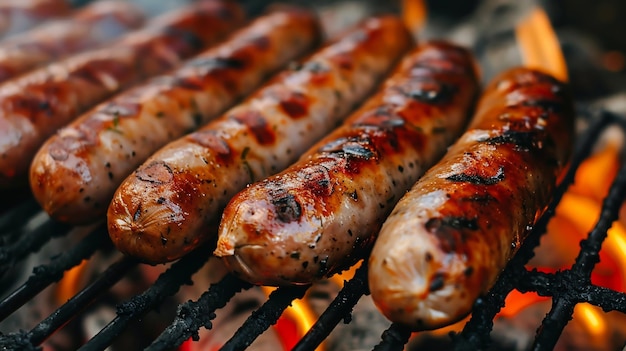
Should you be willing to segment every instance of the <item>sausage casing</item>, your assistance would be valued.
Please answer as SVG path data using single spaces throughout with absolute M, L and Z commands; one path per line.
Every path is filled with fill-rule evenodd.
M 367 95 L 411 44 L 410 35 L 399 19 L 391 15 L 368 19 L 340 39 L 319 50 L 301 64 L 295 65 L 272 80 L 243 103 L 229 110 L 221 117 L 197 131 L 167 145 L 151 157 L 121 184 L 116 192 L 108 212 L 109 233 L 114 243 L 122 252 L 153 263 L 169 261 L 182 256 L 206 240 L 216 240 L 216 231 L 222 209 L 233 195 L 249 183 L 263 178 L 284 168 L 346 116 L 350 110 Z
M 0 86 L 0 185 L 7 187 L 23 181 L 31 161 L 37 150 L 49 136 L 94 105 L 126 87 L 150 76 L 168 71 L 178 65 L 182 60 L 195 54 L 224 37 L 243 22 L 242 9 L 232 1 L 207 0 L 195 3 L 178 11 L 155 18 L 146 28 L 129 34 L 110 46 L 104 48 L 75 55 L 7 82 Z
M 380 90 L 338 128 L 313 147 L 299 161 L 280 173 L 248 187 L 236 195 L 224 210 L 216 252 L 238 276 L 253 283 L 267 285 L 305 284 L 336 273 L 352 265 L 370 250 L 382 222 L 399 199 L 423 173 L 443 155 L 446 149 L 462 131 L 470 115 L 479 88 L 473 60 L 469 52 L 455 45 L 442 42 L 430 42 L 420 46 L 407 57 Z
M 547 206 L 560 174 L 569 158 L 573 136 L 573 109 L 563 84 L 547 74 L 524 68 L 505 71 L 490 84 L 479 103 L 475 116 L 468 130 L 449 150 L 445 157 L 425 174 L 400 201 L 384 224 L 369 259 L 369 283 L 372 296 L 379 309 L 392 321 L 404 324 L 414 329 L 431 329 L 451 324 L 467 315 L 474 301 L 488 290 Z
M 204 52 L 169 74 L 151 79 L 145 83 L 122 93 L 91 110 L 53 136 L 40 149 L 32 162 L 30 175 L 32 192 L 45 210 L 57 220 L 78 224 L 88 223 L 103 218 L 115 190 L 123 180 L 155 151 L 167 143 L 205 124 L 262 83 L 265 78 L 292 60 L 311 50 L 319 41 L 321 34 L 316 16 L 310 11 L 294 8 L 276 11 L 260 18 L 220 45 Z
M 0 3 L 0 38 L 15 34 L 32 28 L 44 21 L 69 15 L 71 12 L 70 2 L 66 0 L 2 0 Z
M 0 83 L 34 68 L 53 61 L 70 54 L 94 48 L 112 40 L 125 32 L 138 27 L 144 23 L 143 16 L 138 9 L 126 2 L 116 0 L 99 1 L 76 12 L 74 16 L 48 23 L 0 42 Z

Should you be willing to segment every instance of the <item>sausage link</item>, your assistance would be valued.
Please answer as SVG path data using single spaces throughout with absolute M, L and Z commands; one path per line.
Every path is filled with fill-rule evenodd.
M 154 152 L 168 142 L 205 124 L 263 82 L 266 77 L 299 56 L 311 50 L 319 41 L 321 35 L 317 17 L 311 12 L 295 8 L 274 12 L 258 19 L 221 45 L 203 53 L 170 74 L 155 78 L 135 88 L 129 90 L 100 105 L 61 130 L 44 144 L 33 160 L 30 176 L 33 193 L 46 211 L 57 220 L 78 224 L 93 222 L 103 217 L 115 190 L 124 179 Z
M 469 52 L 457 46 L 442 42 L 431 42 L 420 46 L 406 58 L 377 94 L 347 119 L 345 123 L 314 146 L 297 162 L 281 173 L 249 186 L 234 197 L 224 211 L 215 254 L 224 258 L 235 274 L 255 284 L 272 285 L 307 284 L 326 276 L 330 276 L 352 265 L 369 251 L 384 219 L 399 199 L 429 167 L 439 159 L 465 126 L 478 91 L 478 81 L 474 63 Z
M 114 39 L 125 32 L 138 27 L 143 24 L 143 16 L 137 8 L 126 2 L 116 0 L 112 1 L 99 1 L 77 12 L 74 16 L 42 25 L 34 29 L 12 37 L 0 43 L 0 83 L 34 68 L 61 58 L 70 54 L 94 48 Z
M 0 3 L 0 38 L 19 33 L 32 28 L 38 25 L 43 21 L 66 16 L 71 13 L 71 8 L 68 0 L 2 0 Z
M 498 76 L 486 90 L 469 129 L 449 150 L 445 157 L 424 175 L 400 201 L 384 224 L 369 259 L 369 281 L 371 293 L 379 309 L 391 320 L 416 329 L 432 329 L 451 324 L 467 315 L 474 301 L 488 290 L 547 206 L 558 179 L 571 153 L 574 120 L 572 104 L 562 83 L 547 74 L 524 68 L 516 68 Z
M 125 180 L 115 194 L 108 212 L 109 233 L 114 243 L 122 252 L 152 263 L 165 262 L 179 258 L 202 242 L 216 239 L 216 231 L 222 209 L 233 195 L 251 182 L 261 179 L 284 168 L 346 116 L 350 110 L 368 94 L 411 44 L 410 35 L 399 19 L 390 15 L 367 20 L 338 40 L 321 49 L 301 64 L 295 65 L 275 78 L 243 103 L 226 112 L 223 116 L 197 131 L 169 144 L 152 156 L 132 175 Z
M 243 12 L 233 1 L 200 1 L 176 12 L 159 17 L 145 29 L 129 34 L 111 46 L 79 54 L 19 77 L 0 86 L 0 186 L 6 187 L 21 183 L 37 150 L 49 136 L 94 105 L 134 83 L 153 75 L 165 72 L 177 66 L 182 60 L 195 54 L 224 37 L 243 22 Z

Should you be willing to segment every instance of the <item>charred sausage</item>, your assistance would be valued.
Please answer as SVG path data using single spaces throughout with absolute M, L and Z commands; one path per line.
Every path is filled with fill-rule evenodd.
M 73 17 L 48 23 L 0 42 L 0 83 L 42 65 L 53 61 L 70 54 L 94 48 L 114 39 L 125 32 L 138 27 L 143 24 L 143 16 L 138 9 L 126 2 L 117 1 L 99 1 L 79 11 Z
M 36 26 L 44 21 L 69 15 L 72 11 L 68 0 L 3 0 L 0 3 L 0 38 L 27 30 Z
M 442 42 L 431 42 L 420 46 L 406 58 L 377 94 L 347 119 L 345 123 L 314 146 L 299 161 L 280 173 L 248 187 L 233 198 L 224 211 L 215 254 L 224 258 L 230 269 L 240 277 L 256 284 L 271 285 L 306 284 L 323 277 L 332 275 L 356 263 L 371 247 L 382 222 L 399 199 L 424 172 L 442 156 L 446 149 L 462 131 L 469 117 L 478 89 L 478 81 L 474 63 L 469 52 L 455 45 Z
M 27 176 L 30 163 L 37 150 L 51 134 L 97 103 L 109 97 L 118 91 L 138 81 L 153 75 L 167 71 L 179 64 L 183 58 L 188 58 L 224 37 L 243 22 L 243 13 L 239 6 L 230 1 L 207 0 L 196 3 L 178 11 L 157 18 L 145 29 L 129 34 L 111 46 L 79 54 L 11 80 L 0 86 L 0 185 L 6 187 L 22 181 Z
M 573 109 L 563 84 L 547 74 L 524 68 L 519 68 L 505 72 L 494 80 L 484 94 L 469 129 L 449 150 L 445 157 L 425 174 L 400 201 L 384 224 L 369 259 L 369 285 L 375 303 L 389 319 L 416 329 L 433 329 L 453 323 L 468 314 L 474 301 L 488 290 L 548 204 L 558 178 L 569 157 L 573 136 Z
M 224 43 L 199 55 L 168 75 L 161 76 L 120 94 L 90 111 L 60 131 L 45 143 L 34 158 L 30 171 L 31 186 L 35 196 L 49 214 L 58 220 L 75 224 L 84 224 L 103 218 L 115 190 L 124 179 L 154 152 L 165 144 L 206 123 L 262 83 L 267 76 L 292 60 L 314 48 L 320 38 L 320 30 L 316 17 L 312 12 L 294 8 L 274 12 L 260 18 L 237 33 Z
M 221 117 L 195 132 L 166 146 L 152 156 L 133 174 L 127 178 L 116 192 L 108 211 L 108 223 L 109 233 L 114 243 L 122 252 L 152 263 L 169 261 L 178 258 L 207 240 L 215 240 L 221 211 L 231 197 L 249 183 L 263 178 L 284 168 L 332 128 L 360 101 L 369 93 L 411 44 L 410 35 L 399 19 L 390 15 L 369 19 L 336 41 L 324 47 L 301 64 L 293 65 L 241 104 L 228 111 Z

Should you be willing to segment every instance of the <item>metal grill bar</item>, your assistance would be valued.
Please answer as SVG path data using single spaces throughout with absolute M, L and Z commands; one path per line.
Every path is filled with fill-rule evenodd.
M 162 302 L 167 297 L 175 294 L 183 284 L 190 284 L 192 275 L 205 264 L 211 251 L 205 245 L 175 263 L 167 270 L 160 275 L 152 286 L 143 293 L 134 297 L 130 300 L 118 306 L 116 319 L 114 319 L 89 341 L 78 350 L 84 351 L 104 350 L 112 343 L 114 338 L 120 334 L 127 326 L 132 321 L 138 318 Z
M 396 324 L 392 324 L 388 329 L 384 331 L 381 338 L 381 342 L 374 348 L 374 351 L 399 351 L 403 350 L 404 346 L 408 341 L 411 334 L 410 330 L 400 325 Z
M 28 200 L 0 216 L 0 232 L 2 237 L 6 235 L 15 228 L 20 227 L 24 223 L 36 213 L 42 210 L 39 204 L 32 198 Z
M 342 289 L 331 303 L 301 340 L 295 346 L 292 351 L 303 351 L 316 349 L 331 332 L 342 319 L 349 320 L 350 313 L 360 298 L 365 294 L 369 294 L 369 290 L 367 280 L 367 260 L 364 260 L 361 267 L 358 268 L 353 278 L 345 283 Z
M 178 314 L 174 322 L 145 350 L 150 351 L 165 350 L 179 346 L 188 339 L 199 340 L 198 330 L 202 327 L 211 328 L 211 320 L 215 318 L 215 311 L 220 308 L 224 307 L 233 296 L 238 292 L 249 289 L 253 285 L 236 278 L 232 275 L 228 275 L 219 282 L 210 286 L 208 290 L 196 301 L 191 301 L 180 305 L 178 309 Z
M 96 299 L 99 295 L 103 293 L 123 277 L 137 262 L 133 259 L 129 257 L 123 257 L 117 262 L 109 267 L 98 279 L 78 293 L 62 306 L 27 333 L 21 332 L 12 334 L 4 338 L 0 339 L 0 349 L 9 350 L 17 350 L 30 349 L 35 345 L 39 345 L 53 333 L 75 317 L 86 307 Z
M 31 231 L 20 233 L 19 240 L 16 242 L 0 248 L 0 275 L 2 275 L 29 254 L 37 251 L 52 238 L 65 235 L 71 227 L 69 225 L 60 223 L 52 220 L 47 220 L 35 229 Z
M 104 272 L 100 275 L 98 279 L 75 295 L 46 319 L 40 323 L 28 333 L 28 338 L 33 344 L 38 345 L 41 343 L 54 332 L 78 315 L 78 313 L 90 304 L 99 296 L 120 280 L 129 270 L 138 263 L 135 259 L 128 257 L 124 257 L 112 265 Z
M 280 287 L 271 293 L 268 300 L 258 309 L 252 313 L 252 314 L 236 332 L 233 336 L 221 349 L 223 351 L 232 351 L 243 350 L 249 346 L 260 335 L 272 325 L 276 323 L 278 319 L 286 308 L 291 304 L 294 299 L 299 299 L 303 297 L 306 291 L 311 286 Z
M 0 302 L 0 320 L 4 319 L 29 300 L 35 296 L 52 283 L 58 281 L 63 277 L 63 272 L 79 264 L 82 260 L 87 259 L 99 248 L 110 242 L 106 233 L 106 228 L 102 227 L 92 232 L 82 240 L 74 247 L 68 251 L 52 259 L 51 263 L 33 268 L 33 273 L 24 284 L 19 287 Z

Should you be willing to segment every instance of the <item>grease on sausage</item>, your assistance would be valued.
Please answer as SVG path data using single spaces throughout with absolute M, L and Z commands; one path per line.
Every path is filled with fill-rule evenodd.
M 33 160 L 30 176 L 33 193 L 49 214 L 58 220 L 75 224 L 92 222 L 102 218 L 115 190 L 124 179 L 157 149 L 206 123 L 262 83 L 266 77 L 290 61 L 313 49 L 320 39 L 320 29 L 314 13 L 301 9 L 293 8 L 274 12 L 260 18 L 231 37 L 226 42 L 195 57 L 173 72 L 150 80 L 117 96 L 93 109 L 60 131 L 43 145 Z
M 125 180 L 115 194 L 108 211 L 108 223 L 109 233 L 114 243 L 122 252 L 152 263 L 164 262 L 179 258 L 203 242 L 216 239 L 216 228 L 223 208 L 231 197 L 249 183 L 263 178 L 284 168 L 333 127 L 358 103 L 369 93 L 411 44 L 410 35 L 399 19 L 390 15 L 369 19 L 314 54 L 305 61 L 280 74 L 243 103 L 226 112 L 223 116 L 195 132 L 167 145 L 149 158 L 135 173 Z
M 544 73 L 524 68 L 518 68 L 503 73 L 492 82 L 484 94 L 469 129 L 450 149 L 442 161 L 428 171 L 400 201 L 384 224 L 369 259 L 369 283 L 372 296 L 379 309 L 392 321 L 404 324 L 414 329 L 432 329 L 451 324 L 467 315 L 474 301 L 488 290 L 548 204 L 560 174 L 569 158 L 573 135 L 573 108 L 562 83 Z
M 397 201 L 424 172 L 442 156 L 446 148 L 461 132 L 467 121 L 478 90 L 478 82 L 474 63 L 469 52 L 457 46 L 442 42 L 430 42 L 420 46 L 406 58 L 378 93 L 359 109 L 341 126 L 318 143 L 296 163 L 281 173 L 249 186 L 234 197 L 225 209 L 219 233 L 216 255 L 224 258 L 231 269 L 240 277 L 253 283 L 267 285 L 305 284 L 336 273 L 352 265 L 370 249 L 380 225 Z

